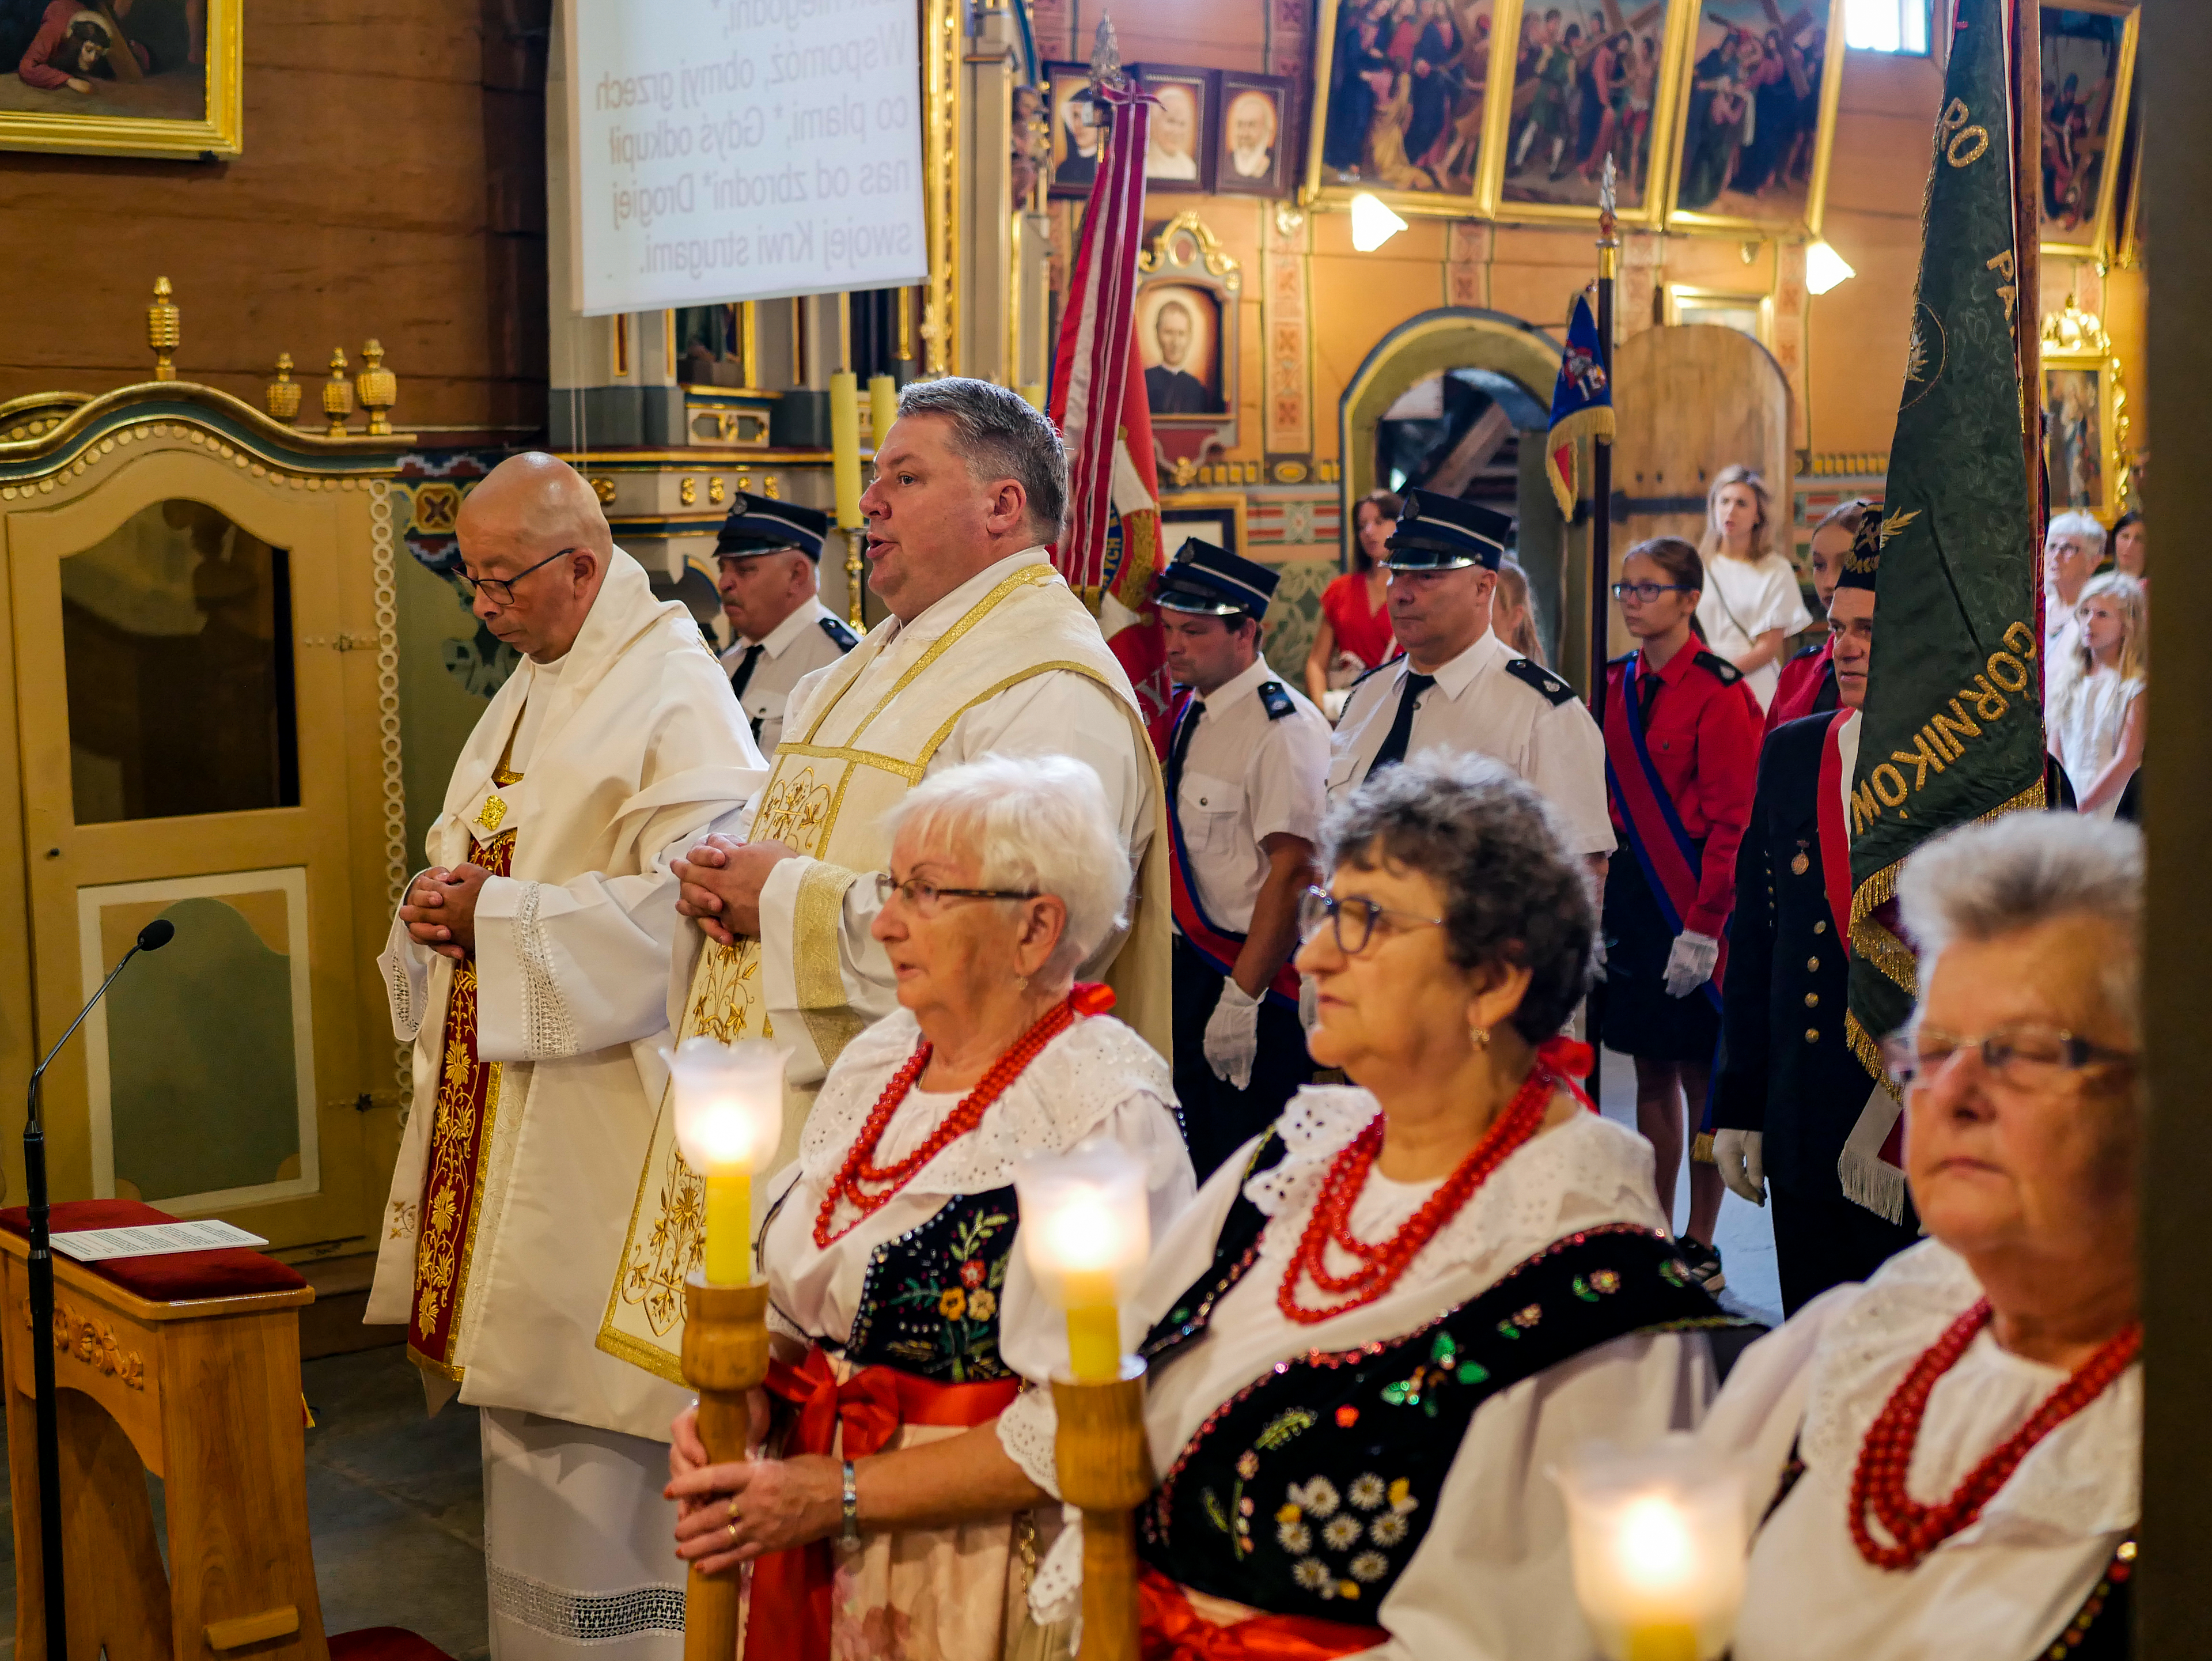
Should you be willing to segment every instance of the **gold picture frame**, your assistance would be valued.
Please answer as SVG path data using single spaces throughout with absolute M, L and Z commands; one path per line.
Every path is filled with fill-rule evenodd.
M 1774 298 L 1771 293 L 1758 291 L 1735 291 L 1670 283 L 1664 289 L 1664 321 L 1668 326 L 1691 325 L 1731 327 L 1754 338 L 1771 352 L 1774 343 Z
M 1562 51 L 1574 51 L 1570 76 L 1595 76 L 1585 41 L 1601 21 L 1608 37 L 1632 36 L 1627 116 L 1638 100 L 1635 64 L 1648 52 L 1649 103 L 1642 142 L 1637 145 L 1625 120 L 1622 133 L 1644 156 L 1644 186 L 1635 190 L 1632 154 L 1617 186 L 1618 219 L 1622 225 L 1656 228 L 1662 225 L 1669 193 L 1686 39 L 1694 30 L 1699 0 L 1500 0 L 1498 39 L 1514 42 L 1513 59 L 1499 73 L 1506 92 L 1492 103 L 1497 113 L 1484 144 L 1486 175 L 1480 192 L 1499 220 L 1517 222 L 1595 222 L 1598 214 L 1596 178 L 1583 179 L 1575 160 L 1585 137 L 1601 141 L 1605 129 L 1569 135 L 1563 179 L 1553 182 L 1541 148 L 1530 58 L 1539 45 L 1531 35 L 1557 20 Z
M 1749 201 L 1735 187 L 1746 156 L 1756 154 L 1758 89 L 1745 87 L 1725 61 L 1747 35 L 1765 43 L 1780 30 L 1775 21 L 1780 9 L 1769 0 L 1703 0 L 1679 47 L 1665 224 L 1671 229 L 1745 232 L 1769 235 L 1818 237 L 1823 220 L 1845 56 L 1845 0 L 1808 5 L 1794 15 L 1805 21 L 1787 45 L 1801 48 L 1825 9 L 1826 22 L 1814 54 L 1800 53 L 1796 64 L 1803 69 L 1806 56 L 1818 56 L 1820 83 L 1799 94 L 1801 105 L 1812 102 L 1814 122 L 1802 197 L 1791 192 Z M 1753 137 L 1750 143 L 1716 148 L 1700 142 L 1710 129 L 1732 124 L 1697 119 L 1713 109 L 1708 93 L 1723 71 L 1737 81 L 1733 96 L 1746 105 Z M 1797 172 L 1802 123 L 1785 131 L 1781 154 L 1760 157 L 1787 181 Z
M 2072 0 L 2069 5 L 2041 5 L 2045 95 L 2044 158 L 2037 186 L 2040 246 L 2045 256 L 2112 261 L 2118 214 L 2121 174 L 2141 21 L 2137 0 Z M 2090 58 L 2105 52 L 2111 81 L 2088 94 L 2089 108 L 2074 101 L 2068 89 L 2085 65 L 2079 61 L 2086 51 Z M 2118 21 L 2118 40 L 2101 47 L 2093 40 L 2051 31 L 2053 18 Z M 2095 200 L 2069 222 L 2051 211 L 2055 189 L 2074 194 L 2093 183 Z M 2070 185 L 2063 178 L 2075 147 L 2095 151 Z
M 1371 124 L 1364 131 L 1346 115 L 1363 101 L 1355 83 L 1360 74 L 1341 47 L 1358 45 L 1364 3 L 1318 0 L 1313 82 L 1307 104 L 1307 155 L 1298 199 L 1300 204 L 1342 204 L 1360 194 L 1371 194 L 1401 213 L 1446 217 L 1492 217 L 1497 204 L 1483 192 L 1494 172 L 1490 163 L 1502 122 L 1501 101 L 1510 91 L 1510 66 L 1493 49 L 1498 15 L 1518 0 L 1470 0 L 1450 9 L 1451 26 L 1462 37 L 1449 73 L 1454 90 L 1445 100 L 1437 143 L 1422 143 L 1420 150 L 1449 181 L 1464 179 L 1463 186 L 1446 190 L 1433 183 L 1435 174 L 1403 148 L 1414 119 L 1411 73 L 1375 67 L 1364 103 Z M 1396 127 L 1396 154 L 1377 161 L 1361 132 L 1373 133 L 1371 117 L 1377 102 L 1402 100 L 1408 107 Z M 1386 79 L 1392 88 L 1385 101 L 1379 86 Z M 1411 182 L 1414 174 L 1432 181 L 1425 186 Z
M 69 78 L 51 89 L 33 85 L 20 73 L 0 78 L 0 149 L 196 160 L 234 156 L 242 153 L 242 0 L 137 0 L 119 23 L 125 40 L 112 43 L 95 71 L 78 75 L 82 61 L 47 64 Z M 96 27 L 99 8 L 87 7 L 72 24 Z M 51 58 L 69 49 L 73 35 L 46 48 Z M 190 97 L 194 70 L 198 72 L 199 97 Z M 131 61 L 125 64 L 120 54 L 129 46 Z
M 2065 310 L 2046 315 L 2042 323 L 2041 366 L 2047 491 L 2051 511 L 2086 510 L 2109 526 L 2127 508 L 2131 482 L 2127 443 L 2131 421 L 2122 364 L 2098 315 L 2081 311 L 2069 303 Z

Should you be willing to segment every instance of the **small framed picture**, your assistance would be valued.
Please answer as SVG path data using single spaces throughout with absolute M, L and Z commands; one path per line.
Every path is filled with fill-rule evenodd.
M 2126 507 L 2131 484 L 2126 442 L 2128 421 L 2122 364 L 2099 319 L 2071 310 L 2045 318 L 2041 355 L 2046 484 L 2051 510 L 2081 509 L 2110 525 Z
M 1048 120 L 1048 195 L 1057 198 L 1087 197 L 1096 179 L 1109 129 L 1103 106 L 1097 100 L 1088 65 L 1072 62 L 1048 62 L 1044 65 Z
M 2040 6 L 2043 119 L 2039 237 L 2045 255 L 2110 261 L 2113 252 L 2125 117 L 2130 105 L 2140 19 L 2134 0 L 2075 0 L 2075 4 Z
M 1144 173 L 1149 187 L 1211 194 L 1215 187 L 1213 163 L 1218 125 L 1220 71 L 1171 65 L 1139 64 L 1131 71 L 1138 86 L 1158 100 L 1151 113 Z
M 1180 491 L 1162 499 L 1159 507 L 1159 538 L 1162 562 L 1171 562 L 1184 542 L 1194 537 L 1240 556 L 1245 556 L 1247 498 L 1243 492 Z
M 1279 198 L 1290 192 L 1288 159 L 1293 149 L 1291 82 L 1287 78 L 1225 70 L 1220 76 L 1221 118 L 1214 161 L 1214 192 Z

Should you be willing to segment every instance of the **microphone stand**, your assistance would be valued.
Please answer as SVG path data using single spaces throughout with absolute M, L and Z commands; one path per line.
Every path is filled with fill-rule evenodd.
M 149 924 L 30 1076 L 24 1147 L 28 1225 L 28 1284 L 39 1487 L 46 1657 L 48 1661 L 64 1661 L 68 1654 L 59 1471 L 58 1425 L 53 1328 L 55 1294 L 45 1138 L 42 1120 L 42 1080 L 48 1068 L 131 960 L 143 949 L 155 949 L 170 937 L 166 932 L 150 944 L 144 938 L 155 927 Z

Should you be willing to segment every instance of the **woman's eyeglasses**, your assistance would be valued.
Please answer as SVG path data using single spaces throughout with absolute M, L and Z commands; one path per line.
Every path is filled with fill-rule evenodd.
M 573 547 L 561 549 L 511 578 L 476 577 L 463 570 L 459 573 L 462 580 L 471 584 L 477 594 L 502 608 L 511 605 L 514 599 L 514 586 L 536 571 L 568 555 L 592 551 Z
M 1026 900 L 1040 897 L 1034 891 L 1011 891 L 941 886 L 915 877 L 901 881 L 888 871 L 874 873 L 873 879 L 879 904 L 888 904 L 894 892 L 917 914 L 929 918 L 939 915 L 945 899 Z
M 2036 1023 L 2019 1023 L 2003 1026 L 1979 1037 L 1964 1037 L 1925 1025 L 1895 1032 L 1881 1043 L 1881 1056 L 1891 1074 L 1904 1086 L 1929 1082 L 1961 1051 L 1972 1050 L 1990 1075 L 2011 1088 L 2029 1092 L 2055 1088 L 2070 1076 L 2100 1065 L 2131 1065 L 2140 1059 L 2137 1054 L 2100 1047 L 2067 1030 Z
M 1638 582 L 1617 581 L 1611 585 L 1611 593 L 1616 600 L 1633 599 L 1640 603 L 1651 603 L 1663 593 L 1698 592 L 1687 585 L 1677 584 L 1661 584 L 1649 581 Z
M 1308 887 L 1301 897 L 1297 919 L 1300 943 L 1310 942 L 1325 926 L 1333 926 L 1336 946 L 1346 956 L 1357 956 L 1367 947 L 1381 918 L 1397 919 L 1396 928 L 1443 927 L 1445 921 L 1393 910 L 1358 897 L 1338 897 L 1318 887 Z

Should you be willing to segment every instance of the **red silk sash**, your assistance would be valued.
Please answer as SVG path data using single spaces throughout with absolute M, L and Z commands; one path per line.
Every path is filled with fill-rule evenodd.
M 1246 937 L 1217 927 L 1203 914 L 1186 873 L 1187 857 L 1176 802 L 1168 803 L 1170 838 L 1170 895 L 1172 913 L 1179 929 L 1199 955 L 1224 976 L 1231 975 Z M 1279 968 L 1263 996 L 1271 995 L 1296 1010 L 1300 996 L 1299 976 L 1288 960 Z M 1172 709 L 1166 727 L 1170 745 L 1192 699 L 1188 691 Z
M 460 1308 L 483 1192 L 483 1154 L 498 1111 L 501 1068 L 482 1061 L 477 1050 L 477 973 L 473 952 L 456 964 L 439 1050 L 441 1072 L 418 1214 L 413 1297 L 409 1317 L 407 1347 L 416 1363 L 453 1380 L 463 1376 L 453 1360 L 459 1325 Z M 476 863 L 494 876 L 505 877 L 511 867 L 517 833 L 510 830 L 474 852 Z
M 1376 1647 L 1389 1640 L 1384 1629 L 1291 1615 L 1259 1615 L 1224 1628 L 1198 1615 L 1180 1585 L 1155 1570 L 1146 1568 L 1138 1585 L 1142 1661 L 1331 1661 Z
M 1608 781 L 1626 827 L 1627 840 L 1668 922 L 1678 936 L 1698 897 L 1699 881 L 1696 849 L 1664 790 L 1646 746 L 1641 706 L 1632 690 L 1641 666 L 1640 653 L 1629 655 L 1618 682 L 1609 688 L 1603 732 Z M 1728 943 L 1724 928 L 1718 938 L 1718 952 L 1711 977 L 1698 989 L 1718 1008 L 1728 958 Z
M 1818 781 L 1817 824 L 1820 846 L 1824 886 L 1832 921 L 1846 958 L 1850 958 L 1852 890 L 1849 827 L 1844 806 L 1839 740 L 1841 727 L 1856 711 L 1848 709 L 1837 709 L 1824 733 Z
M 889 1366 L 866 1366 L 840 1384 L 827 1355 L 817 1344 L 798 1366 L 772 1361 L 765 1385 L 770 1394 L 798 1408 L 798 1418 L 787 1444 L 787 1455 L 817 1454 L 857 1459 L 883 1451 L 902 1423 L 973 1428 L 998 1417 L 1020 1392 L 1018 1378 L 977 1384 L 940 1384 Z M 803 1547 L 763 1555 L 754 1562 L 744 1651 L 749 1661 L 827 1661 L 831 1652 L 833 1567 L 830 1543 L 822 1540 Z

